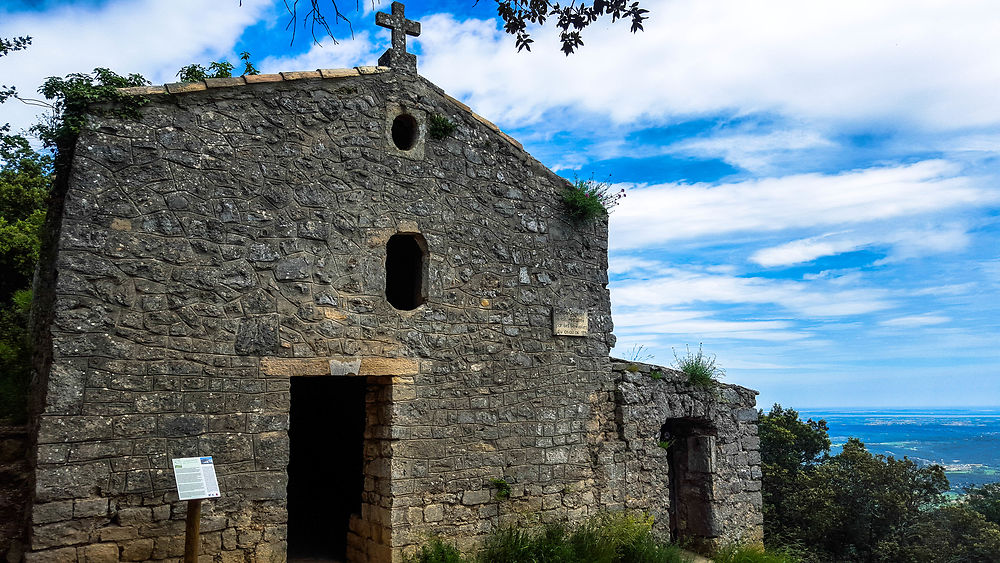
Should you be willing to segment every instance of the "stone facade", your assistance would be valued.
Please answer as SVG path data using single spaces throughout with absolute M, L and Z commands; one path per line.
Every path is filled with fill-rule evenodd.
M 140 119 L 95 118 L 77 143 L 68 180 L 57 195 L 57 247 L 37 286 L 44 338 L 38 360 L 40 401 L 35 418 L 34 502 L 29 512 L 30 561 L 175 561 L 183 554 L 185 503 L 177 500 L 170 458 L 211 455 L 215 459 L 223 497 L 203 503 L 201 547 L 206 561 L 283 561 L 290 549 L 305 554 L 317 540 L 305 538 L 311 522 L 324 522 L 325 538 L 337 536 L 348 561 L 396 561 L 431 530 L 470 548 L 498 526 L 584 519 L 604 509 L 649 509 L 669 530 L 671 462 L 698 478 L 679 492 L 699 512 L 674 518 L 678 533 L 728 539 L 760 536 L 759 463 L 752 392 L 733 386 L 694 390 L 672 376 L 660 380 L 627 371 L 607 356 L 614 341 L 607 284 L 607 222 L 570 222 L 559 196 L 567 183 L 526 154 L 516 142 L 421 77 L 378 67 L 225 79 L 135 90 L 151 98 Z M 437 141 L 428 134 L 431 116 L 443 116 L 458 127 Z M 658 448 L 668 420 L 685 448 Z M 330 510 L 309 503 L 331 491 L 348 498 Z M 296 483 L 320 483 L 319 488 L 293 493 Z M 498 500 L 497 487 L 507 483 L 511 496 Z

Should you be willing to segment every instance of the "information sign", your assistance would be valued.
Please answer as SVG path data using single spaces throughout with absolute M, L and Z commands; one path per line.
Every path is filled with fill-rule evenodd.
M 572 336 L 587 336 L 589 327 L 587 310 L 579 309 L 553 310 L 553 334 L 557 335 Z
M 183 458 L 172 459 L 178 495 L 180 500 L 189 500 L 211 498 L 221 497 L 212 456 Z

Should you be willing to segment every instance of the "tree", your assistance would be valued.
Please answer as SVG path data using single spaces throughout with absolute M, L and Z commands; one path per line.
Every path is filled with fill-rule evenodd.
M 860 440 L 851 437 L 838 455 L 829 456 L 830 443 L 826 421 L 800 421 L 798 412 L 775 405 L 766 416 L 761 411 L 759 431 L 762 458 L 765 542 L 772 547 L 790 546 L 809 561 L 893 562 L 900 561 L 958 562 L 1000 561 L 1000 529 L 985 514 L 1000 516 L 1000 484 L 970 489 L 968 503 L 943 505 L 943 493 L 949 486 L 943 468 L 937 465 L 920 466 L 911 460 L 870 454 Z
M 994 563 L 1000 560 L 1000 527 L 990 522 L 979 513 L 966 506 L 952 504 L 921 513 L 915 523 L 901 531 L 899 536 L 881 542 L 876 549 L 874 560 L 884 563 L 893 563 L 903 561 L 918 561 L 928 563 L 950 563 L 954 562 L 973 563 Z
M 0 125 L 0 269 L 4 274 L 0 279 L 0 419 L 20 424 L 26 419 L 26 400 L 30 370 L 30 346 L 27 333 L 28 314 L 31 301 L 31 283 L 39 252 L 40 241 L 39 237 L 44 219 L 52 173 L 52 157 L 34 151 L 25 137 L 10 133 L 10 125 Z M 16 37 L 12 39 L 0 38 L 0 56 L 24 49 L 30 44 L 30 37 Z M 14 87 L 0 86 L 0 104 L 16 94 Z
M 604 18 L 611 18 L 612 23 L 622 20 L 631 21 L 630 30 L 633 34 L 643 30 L 643 21 L 647 19 L 648 10 L 641 8 L 639 1 L 619 0 L 594 0 L 590 6 L 583 3 L 570 2 L 562 5 L 548 0 L 494 0 L 499 18 L 504 22 L 504 32 L 514 36 L 518 51 L 530 49 L 533 42 L 527 29 L 528 24 L 544 25 L 548 19 L 554 19 L 556 27 L 560 30 L 561 49 L 567 56 L 583 45 L 581 32 L 592 23 Z M 340 10 L 336 0 L 329 0 L 329 6 L 324 6 L 323 0 L 303 0 L 302 25 L 309 27 L 314 42 L 319 43 L 318 33 L 328 35 L 336 44 L 336 39 L 325 14 L 332 10 L 333 23 L 345 22 L 353 35 L 353 29 L 350 18 Z M 286 29 L 291 29 L 293 43 L 299 18 L 299 0 L 292 0 L 285 3 L 290 17 Z
M 966 494 L 965 501 L 969 508 L 979 513 L 984 516 L 986 520 L 994 524 L 1000 525 L 1000 483 L 992 483 L 981 486 L 970 486 L 963 489 Z
M 935 465 L 921 467 L 907 458 L 900 459 L 870 454 L 859 439 L 850 438 L 840 454 L 829 458 L 798 480 L 796 489 L 787 500 L 793 517 L 797 522 L 789 524 L 793 536 L 805 545 L 817 546 L 839 559 L 873 561 L 880 542 L 897 537 L 920 519 L 922 509 L 942 501 L 941 494 L 948 489 L 948 481 L 941 466 Z
M 31 44 L 31 36 L 25 36 L 23 37 L 16 37 L 9 39 L 0 37 L 0 57 L 1 57 L 13 52 L 25 49 Z M 12 97 L 16 96 L 16 88 L 4 85 L 0 85 L 0 104 Z
M 769 543 L 783 543 L 783 537 L 789 533 L 787 524 L 793 520 L 786 500 L 794 491 L 801 472 L 810 470 L 828 454 L 831 443 L 828 434 L 828 428 L 824 420 L 802 422 L 795 410 L 783 408 L 776 403 L 768 414 L 759 413 L 759 434 L 761 442 L 762 485 L 765 540 Z

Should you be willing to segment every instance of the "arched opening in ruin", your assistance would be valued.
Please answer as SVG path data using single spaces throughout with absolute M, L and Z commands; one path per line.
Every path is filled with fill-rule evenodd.
M 715 451 L 717 430 L 708 420 L 693 418 L 666 419 L 660 430 L 661 443 L 667 444 L 670 504 L 670 528 L 672 541 L 690 542 L 694 546 L 719 535 L 712 507 L 714 496 L 712 485 L 715 468 Z
M 427 246 L 423 236 L 418 233 L 401 233 L 392 236 L 386 246 L 386 282 L 385 293 L 387 301 L 395 308 L 401 310 L 414 310 L 426 301 Z
M 417 121 L 412 115 L 406 114 L 400 114 L 394 118 L 391 127 L 391 137 L 395 146 L 400 150 L 407 151 L 413 147 L 417 140 L 419 129 Z

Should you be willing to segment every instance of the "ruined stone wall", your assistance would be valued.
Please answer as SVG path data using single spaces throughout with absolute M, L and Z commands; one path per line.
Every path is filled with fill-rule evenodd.
M 182 555 L 185 504 L 176 500 L 170 458 L 214 455 L 223 497 L 203 503 L 201 551 L 214 561 L 283 561 L 287 516 L 285 503 L 290 376 L 369 377 L 363 514 L 351 522 L 350 552 L 356 560 L 391 561 L 431 529 L 471 544 L 500 524 L 530 520 L 577 520 L 615 501 L 601 501 L 602 469 L 593 461 L 613 420 L 598 421 L 610 379 L 609 348 L 613 341 L 607 286 L 606 222 L 575 224 L 568 222 L 559 195 L 563 183 L 505 136 L 422 79 L 371 68 L 215 80 L 148 90 L 152 100 L 139 120 L 96 119 L 79 140 L 69 179 L 55 265 L 51 367 L 40 375 L 46 394 L 38 417 L 36 481 L 29 561 L 168 560 Z M 385 301 L 386 243 L 396 233 L 419 233 L 427 243 L 426 303 L 411 311 L 398 311 Z M 590 324 L 585 336 L 553 335 L 553 311 L 587 310 Z M 393 119 L 403 113 L 413 117 L 420 130 L 410 149 L 398 149 L 391 136 Z M 436 141 L 427 136 L 427 119 L 437 113 L 458 124 L 452 136 Z M 511 498 L 498 502 L 491 478 L 511 484 Z
M 756 541 L 762 538 L 762 512 L 760 456 L 754 391 L 739 386 L 720 383 L 709 387 L 690 385 L 683 374 L 673 369 L 643 363 L 612 360 L 613 378 L 606 392 L 602 419 L 613 419 L 617 434 L 606 435 L 599 448 L 600 470 L 605 483 L 606 505 L 650 512 L 655 518 L 655 531 L 708 548 L 736 541 Z

